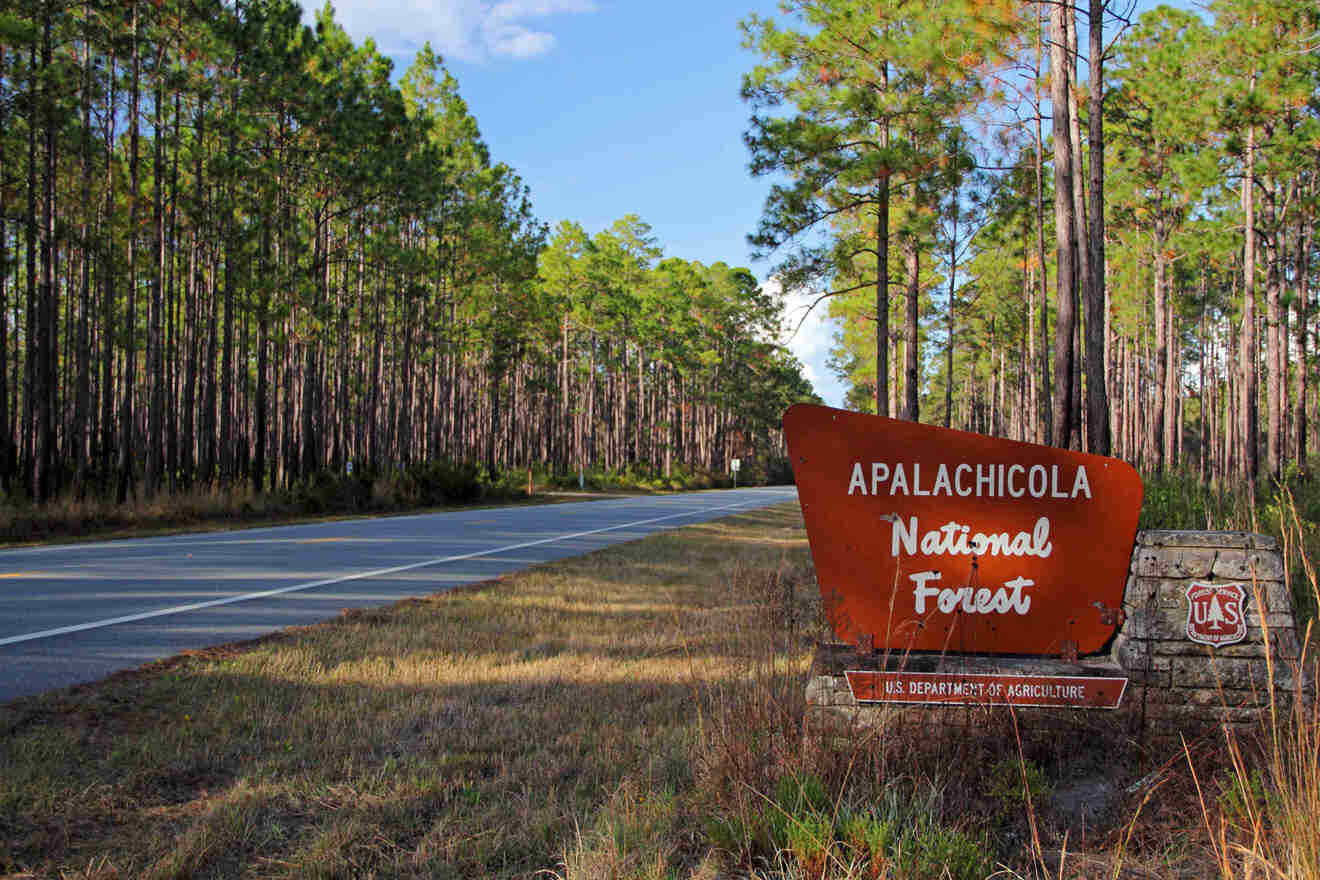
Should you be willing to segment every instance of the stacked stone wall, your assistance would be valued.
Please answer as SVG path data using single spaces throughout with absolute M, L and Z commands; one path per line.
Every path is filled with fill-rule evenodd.
M 1130 711 L 1142 712 L 1145 724 L 1164 729 L 1192 720 L 1244 722 L 1253 719 L 1272 698 L 1286 702 L 1295 695 L 1299 643 L 1292 598 L 1285 583 L 1283 564 L 1275 538 L 1240 532 L 1149 530 L 1138 533 L 1124 600 L 1125 621 L 1112 646 L 1112 657 L 1130 678 Z M 1246 634 L 1240 642 L 1212 647 L 1190 639 L 1188 588 L 1194 584 L 1241 585 L 1246 594 Z

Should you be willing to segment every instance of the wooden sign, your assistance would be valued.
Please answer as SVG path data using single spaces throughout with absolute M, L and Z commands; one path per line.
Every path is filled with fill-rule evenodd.
M 876 649 L 1069 656 L 1099 651 L 1112 635 L 1118 620 L 1143 494 L 1141 479 L 1131 466 L 1120 460 L 801 403 L 785 412 L 784 427 L 819 584 L 836 636 L 851 644 L 873 645 Z
M 963 704 L 994 706 L 1041 706 L 1115 709 L 1120 703 L 1129 679 L 1120 677 L 1085 677 L 964 673 L 934 673 L 887 671 L 849 671 L 845 673 L 855 699 L 860 703 L 888 703 Z

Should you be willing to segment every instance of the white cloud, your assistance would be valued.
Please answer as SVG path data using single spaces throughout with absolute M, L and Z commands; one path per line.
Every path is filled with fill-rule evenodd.
M 527 58 L 545 54 L 553 48 L 555 41 L 553 35 L 545 32 L 530 31 L 524 28 L 503 28 L 488 35 L 487 44 L 493 54 L 518 58 Z
M 804 365 L 803 373 L 827 405 L 841 407 L 846 388 L 829 367 L 828 359 L 838 325 L 828 317 L 827 303 L 823 301 L 810 308 L 819 295 L 813 291 L 797 289 L 783 294 L 786 322 L 782 340 Z M 782 291 L 779 280 L 773 277 L 763 286 L 768 293 L 779 295 Z
M 546 54 L 556 46 L 556 38 L 548 28 L 554 17 L 566 14 L 580 14 L 595 11 L 591 0 L 386 0 L 343 0 L 335 5 L 337 19 L 357 43 L 371 36 L 386 53 L 415 51 L 428 41 L 440 55 L 467 61 L 477 61 L 499 58 L 523 59 Z M 316 0 L 306 0 L 305 17 L 308 22 L 314 21 L 314 11 L 321 7 Z

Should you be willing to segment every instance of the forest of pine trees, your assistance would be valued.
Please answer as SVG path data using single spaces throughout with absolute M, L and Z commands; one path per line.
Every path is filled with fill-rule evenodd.
M 355 46 L 326 6 L 310 29 L 291 0 L 21 0 L 0 9 L 0 482 L 9 498 L 98 497 L 122 501 L 203 486 L 283 487 L 350 462 L 378 472 L 426 461 L 474 462 L 492 471 L 535 464 L 563 473 L 580 467 L 725 468 L 730 457 L 777 451 L 779 414 L 792 401 L 813 398 L 797 363 L 779 343 L 781 309 L 747 270 L 664 258 L 644 222 L 631 215 L 593 237 L 571 223 L 550 232 L 532 214 L 529 192 L 513 169 L 492 159 L 452 77 L 428 46 L 399 79 L 371 41 Z
M 632 215 L 593 235 L 569 221 L 547 230 L 516 171 L 491 157 L 450 73 L 427 46 L 399 78 L 371 41 L 355 46 L 326 6 L 310 29 L 291 0 L 24 0 L 0 10 L 0 482 L 9 498 L 148 497 L 198 486 L 282 487 L 353 462 L 378 472 L 436 460 L 503 468 L 724 468 L 733 456 L 776 453 L 781 410 L 813 393 L 779 338 L 783 307 L 744 269 L 664 258 L 646 223 Z M 1138 14 L 1109 0 L 1074 6 L 1035 0 L 931 0 L 916 17 L 901 0 L 803 0 L 776 18 L 749 17 L 743 38 L 762 58 L 745 79 L 751 173 L 772 178 L 761 224 L 750 237 L 787 290 L 818 290 L 840 327 L 833 359 L 855 408 L 1120 456 L 1149 471 L 1188 470 L 1205 479 L 1276 479 L 1320 447 L 1313 298 L 1320 157 L 1320 11 L 1308 0 L 1215 0 L 1199 12 L 1162 6 Z
M 1206 479 L 1252 486 L 1304 466 L 1320 440 L 1316 391 L 1316 217 L 1320 204 L 1320 8 L 1311 0 L 1215 0 L 1193 11 L 1160 6 L 1135 15 L 1132 4 L 1102 0 L 1076 5 L 1015 0 L 930 0 L 916 17 L 902 0 L 802 0 L 775 17 L 744 21 L 745 43 L 762 58 L 743 84 L 754 115 L 747 137 L 755 173 L 778 176 L 753 241 L 774 258 L 785 284 L 815 288 L 841 326 L 833 362 L 850 387 L 848 407 L 1119 456 L 1150 472 L 1180 469 Z

